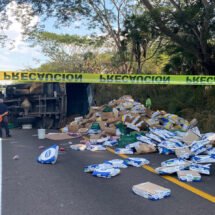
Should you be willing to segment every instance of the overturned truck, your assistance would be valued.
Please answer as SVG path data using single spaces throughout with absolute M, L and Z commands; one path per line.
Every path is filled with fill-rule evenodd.
M 5 103 L 8 105 L 10 114 L 10 120 L 15 126 L 32 125 L 37 128 L 59 128 L 65 121 L 66 117 L 74 115 L 82 115 L 87 113 L 93 99 L 92 94 L 92 86 L 88 84 L 75 84 L 45 83 L 31 83 L 27 84 L 18 84 L 10 85 L 6 87 L 6 93 Z

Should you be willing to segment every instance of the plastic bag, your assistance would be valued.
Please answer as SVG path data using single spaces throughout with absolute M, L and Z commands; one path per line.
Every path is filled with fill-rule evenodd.
M 210 175 L 210 168 L 211 164 L 204 165 L 196 164 L 192 164 L 189 168 L 190 170 L 199 172 L 201 174 Z
M 150 163 L 147 159 L 134 157 L 130 157 L 126 159 L 125 160 L 126 164 L 137 167 L 141 167 L 142 166 Z
M 128 167 L 126 162 L 124 160 L 120 159 L 112 159 L 114 160 L 106 161 L 105 164 L 109 164 L 113 166 L 111 167 L 118 168 L 127 168 Z
M 124 148 L 116 148 L 115 151 L 116 154 L 134 154 L 133 150 Z
M 105 178 L 110 178 L 115 176 L 119 174 L 120 174 L 120 169 L 116 168 L 104 169 L 99 168 L 95 168 L 95 169 L 92 174 L 94 176 Z
M 184 165 L 188 165 L 190 162 L 184 159 L 180 158 L 172 158 L 174 159 L 170 159 L 165 161 L 161 163 L 161 166 L 169 167 L 170 166 Z
M 37 161 L 40 163 L 45 164 L 55 164 L 57 160 L 58 156 L 59 146 L 55 144 L 55 145 L 52 146 L 47 149 L 41 153 L 42 154 L 38 157 Z
M 85 167 L 84 168 L 84 172 L 92 172 L 97 168 L 105 170 L 108 169 L 113 168 L 112 164 L 104 163 L 102 164 L 95 164 L 89 165 Z

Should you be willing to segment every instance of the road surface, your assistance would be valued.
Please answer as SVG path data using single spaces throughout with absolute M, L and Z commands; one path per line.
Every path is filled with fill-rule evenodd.
M 199 195 L 178 185 L 142 168 L 130 167 L 122 170 L 121 174 L 111 179 L 96 178 L 87 173 L 83 173 L 84 166 L 97 163 L 101 163 L 106 160 L 120 157 L 107 151 L 97 152 L 84 151 L 84 152 L 70 150 L 68 141 L 62 141 L 38 140 L 36 134 L 36 130 L 12 130 L 12 139 L 4 139 L 2 145 L 2 169 L 2 215 L 102 215 L 123 215 L 121 214 L 136 215 L 142 214 L 149 215 L 158 215 L 169 214 L 180 215 L 193 214 L 197 215 L 210 214 L 214 214 L 215 204 L 211 202 L 215 199 L 215 188 L 214 184 L 215 174 L 215 169 L 213 164 L 212 176 L 203 176 L 202 182 L 188 184 L 204 193 Z M 159 201 L 151 201 L 135 195 L 132 191 L 132 186 L 147 181 L 153 182 L 170 189 L 172 193 L 170 197 Z M 56 165 L 44 165 L 37 163 L 36 158 L 42 151 L 37 147 L 42 146 L 48 147 L 56 143 L 65 148 L 66 152 L 61 152 Z M 161 161 L 171 158 L 171 156 L 158 155 L 157 153 L 143 156 L 151 161 L 150 165 L 155 168 L 159 166 Z M 12 160 L 15 155 L 19 156 L 19 160 Z M 204 194 L 210 194 L 208 199 L 204 198 Z

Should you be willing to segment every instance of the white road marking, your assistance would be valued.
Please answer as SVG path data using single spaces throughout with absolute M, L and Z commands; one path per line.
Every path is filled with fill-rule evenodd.
M 2 138 L 0 138 L 0 215 L 2 214 Z

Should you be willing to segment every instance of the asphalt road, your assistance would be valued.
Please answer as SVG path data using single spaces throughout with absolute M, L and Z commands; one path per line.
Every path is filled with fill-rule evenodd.
M 89 174 L 83 172 L 84 166 L 96 163 L 100 163 L 106 160 L 117 158 L 119 157 L 107 151 L 99 152 L 92 152 L 88 151 L 80 152 L 69 149 L 68 141 L 57 141 L 58 144 L 65 147 L 66 151 L 61 153 L 55 165 L 43 165 L 36 162 L 36 158 L 43 151 L 37 147 L 42 145 L 46 147 L 56 143 L 56 142 L 48 140 L 38 140 L 36 136 L 36 130 L 12 130 L 12 139 L 3 140 L 3 147 L 2 151 L 3 155 L 2 210 L 2 215 L 46 215 L 50 214 L 55 215 L 120 215 L 122 214 L 135 215 L 143 214 L 148 215 L 157 215 L 170 214 L 179 215 L 196 214 L 194 215 L 214 214 L 215 205 L 209 201 L 164 179 L 157 175 L 141 168 L 130 167 L 122 170 L 121 174 L 111 179 L 106 179 L 94 177 Z M 138 196 L 133 193 L 131 189 L 133 185 L 149 181 L 171 189 L 172 195 L 168 198 L 157 201 L 151 201 Z M 194 183 L 189 184 L 193 186 L 215 196 L 215 188 L 214 184 L 215 174 L 214 164 L 211 176 L 204 176 L 202 182 Z M 161 161 L 171 158 L 168 156 L 163 156 L 156 154 L 141 156 L 151 160 L 150 165 L 154 167 L 159 166 Z M 15 155 L 19 155 L 19 160 L 12 160 Z

